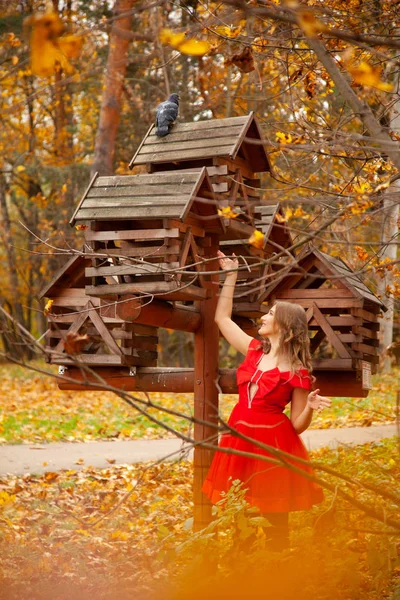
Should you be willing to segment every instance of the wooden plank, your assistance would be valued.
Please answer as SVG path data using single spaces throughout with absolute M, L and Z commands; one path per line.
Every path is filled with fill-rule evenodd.
M 165 196 L 187 195 L 193 187 L 193 182 L 183 183 L 169 183 L 165 181 L 163 182 L 160 177 L 160 181 L 154 185 L 135 185 L 114 187 L 110 186 L 92 188 L 87 195 L 86 200 L 96 198 L 110 198 L 130 197 L 137 198 L 150 196 L 154 197 Z
M 315 369 L 340 371 L 343 370 L 353 370 L 353 359 L 313 359 L 313 365 Z
M 89 317 L 92 322 L 96 328 L 99 332 L 102 338 L 109 349 L 112 353 L 118 355 L 122 354 L 120 347 L 116 343 L 106 326 L 102 319 L 98 314 L 96 310 L 92 309 L 93 310 L 89 310 Z M 90 302 L 89 305 L 91 307 L 93 306 Z
M 122 258 L 136 257 L 141 258 L 146 257 L 150 259 L 170 260 L 170 255 L 178 255 L 180 251 L 180 245 L 176 244 L 169 246 L 165 245 L 155 246 L 125 247 L 109 249 L 99 249 L 94 252 L 95 255 L 101 257 L 116 256 Z
M 95 173 L 92 178 L 81 199 L 72 216 L 69 222 L 70 226 L 74 226 L 76 216 L 82 205 L 91 187 L 95 181 L 98 176 L 98 172 L 95 172 Z
M 160 218 L 161 216 L 173 218 L 180 218 L 185 204 L 176 205 L 152 206 L 150 202 L 149 204 L 137 206 L 129 208 L 99 208 L 81 209 L 77 216 L 77 220 L 99 220 L 112 221 L 126 219 L 137 219 L 139 218 L 144 220 L 149 219 Z
M 173 282 L 156 282 L 144 282 L 137 284 L 128 283 L 124 284 L 112 284 L 93 286 L 86 286 L 86 293 L 90 296 L 106 296 L 110 294 L 139 294 L 158 295 L 162 296 L 166 299 L 189 299 L 193 298 L 201 300 L 207 297 L 207 290 L 202 289 L 194 286 L 182 286 L 182 289 Z
M 176 226 L 169 229 L 156 229 L 134 230 L 124 230 L 102 231 L 87 231 L 84 238 L 88 241 L 100 241 L 123 240 L 132 240 L 139 241 L 143 240 L 150 241 L 167 238 L 179 238 L 179 230 Z
M 141 206 L 161 206 L 163 211 L 165 205 L 176 204 L 180 204 L 184 205 L 190 199 L 190 195 L 173 195 L 169 196 L 159 193 L 147 196 L 135 197 L 122 196 L 117 198 L 87 198 L 84 203 L 81 209 L 82 210 L 90 208 L 108 208 L 131 207 L 134 209 Z M 161 218 L 162 213 L 160 213 Z
M 165 184 L 169 185 L 192 184 L 198 176 L 198 172 L 194 169 L 180 170 L 176 170 L 166 171 L 150 174 L 122 175 L 108 176 L 102 176 L 97 178 L 93 184 L 92 189 L 108 187 L 117 189 L 126 187 L 157 186 Z M 199 167 L 198 171 L 202 170 Z
M 318 307 L 326 309 L 333 308 L 353 308 L 362 306 L 363 301 L 362 299 L 346 298 L 339 299 L 335 299 L 334 304 L 332 299 L 318 299 Z M 312 300 L 303 299 L 299 298 L 301 299 L 296 300 L 296 303 L 308 309 Z M 273 295 L 274 299 L 280 300 L 280 294 Z
M 205 230 L 204 228 L 194 224 L 194 220 L 189 217 L 185 219 L 185 223 L 183 223 L 174 219 L 170 219 L 170 224 L 173 228 L 177 227 L 179 231 L 185 233 L 190 228 L 193 235 L 197 237 L 205 237 Z M 177 237 L 179 236 L 174 236 Z
M 72 323 L 76 320 L 77 316 L 76 314 L 69 314 L 55 315 L 49 314 L 47 317 L 48 322 L 56 324 L 61 323 Z M 114 324 L 121 324 L 122 320 L 119 318 L 106 317 L 102 317 L 104 323 Z
M 150 134 L 154 126 L 154 122 L 149 128 L 147 131 L 146 135 L 145 135 L 135 153 L 128 166 L 129 166 L 130 169 L 132 169 L 134 164 L 135 164 L 135 160 L 145 142 L 147 138 Z
M 172 131 L 167 137 L 162 140 L 154 134 L 150 134 L 146 140 L 145 145 L 146 148 L 151 145 L 163 143 L 168 144 L 178 142 L 186 147 L 186 143 L 195 140 L 212 140 L 222 138 L 229 138 L 236 139 L 239 135 L 244 125 L 238 124 L 232 126 L 217 128 L 204 129 L 188 131 Z
M 219 166 L 205 166 L 208 174 L 213 181 L 213 176 L 223 176 L 228 174 L 228 169 L 227 165 L 221 165 Z M 177 169 L 174 169 L 170 171 L 161 171 L 162 174 L 168 174 L 172 173 L 177 174 L 188 174 L 194 175 L 195 173 L 199 174 L 204 167 L 202 166 L 195 167 L 189 167 Z
M 352 333 L 339 333 L 338 336 L 340 340 L 344 343 L 348 343 L 352 344 L 356 342 L 362 342 L 362 336 L 358 336 Z
M 215 149 L 221 147 L 232 149 L 234 146 L 238 136 L 226 137 L 214 137 L 211 139 L 194 139 L 193 141 L 190 135 L 188 140 L 184 142 L 178 141 L 174 143 L 170 141 L 169 137 L 165 138 L 165 142 L 160 142 L 159 140 L 155 143 L 146 143 L 143 147 L 138 157 L 143 158 L 154 153 L 167 155 L 172 154 L 177 151 L 190 151 L 196 149 L 199 155 L 210 153 L 214 153 Z
M 379 350 L 375 347 L 362 343 L 356 343 L 352 345 L 352 348 L 357 352 L 361 352 L 365 354 L 369 354 L 374 356 L 378 356 L 380 354 Z
M 64 308 L 71 307 L 84 307 L 88 301 L 88 297 L 84 294 L 84 290 L 82 290 L 83 294 L 79 298 L 78 296 L 72 297 L 58 297 L 52 298 L 53 302 L 53 307 L 66 307 Z
M 299 298 L 322 299 L 326 299 L 330 298 L 334 301 L 338 298 L 354 298 L 354 294 L 350 290 L 346 289 L 330 288 L 332 289 L 322 288 L 317 289 L 301 288 L 296 288 L 284 291 L 279 294 L 280 299 L 295 299 Z
M 91 277 L 104 276 L 102 277 L 111 276 L 136 275 L 142 276 L 165 273 L 174 274 L 174 270 L 180 266 L 179 262 L 172 262 L 167 264 L 161 263 L 155 263 L 143 262 L 141 265 L 139 262 L 135 264 L 128 264 L 99 267 L 88 267 L 86 270 L 86 276 Z
M 313 307 L 313 316 L 324 332 L 330 342 L 336 350 L 338 354 L 341 359 L 351 358 L 350 352 L 342 342 L 329 324 L 322 312 L 321 312 L 318 307 L 314 302 Z
M 175 125 L 171 133 L 178 133 L 190 131 L 204 131 L 208 129 L 215 131 L 218 129 L 228 128 L 234 126 L 241 126 L 249 119 L 249 115 L 246 115 L 238 117 L 232 117 L 220 119 L 212 119 L 200 121 L 184 123 L 179 123 Z M 149 135 L 152 133 L 150 131 Z
M 364 337 L 369 338 L 374 341 L 377 341 L 377 331 L 371 330 L 365 327 L 359 326 L 354 326 L 353 328 L 353 332 L 358 335 L 360 335 Z
M 235 160 L 230 159 L 227 157 L 221 157 L 219 158 L 215 157 L 215 164 L 224 164 L 228 165 L 230 172 L 234 173 L 238 167 L 240 168 L 243 176 L 250 179 L 254 177 L 254 172 L 250 168 L 249 164 L 244 160 L 236 156 Z
M 365 321 L 376 322 L 378 322 L 378 315 L 374 313 L 365 310 L 361 308 L 354 308 L 351 312 L 352 316 L 359 317 Z
M 77 365 L 78 362 L 92 367 L 97 366 L 103 367 L 110 366 L 154 366 L 154 359 L 148 360 L 145 359 L 127 355 L 91 354 L 82 354 L 80 355 L 75 355 L 74 358 L 70 359 L 65 355 L 57 357 L 52 357 L 51 361 L 53 364 L 70 365 Z
M 179 150 L 168 152 L 156 152 L 149 154 L 139 155 L 135 161 L 135 165 L 151 163 L 164 163 L 187 160 L 195 158 L 203 160 L 207 158 L 212 158 L 218 156 L 229 156 L 232 145 L 216 147 L 215 149 L 211 148 L 205 149 L 201 152 L 197 149 L 185 150 Z

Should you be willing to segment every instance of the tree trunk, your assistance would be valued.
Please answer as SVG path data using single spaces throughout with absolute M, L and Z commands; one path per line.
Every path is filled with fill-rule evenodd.
M 381 261 L 387 261 L 390 263 L 396 261 L 398 244 L 399 216 L 400 180 L 397 180 L 384 195 L 382 219 L 382 235 L 381 240 L 382 248 L 379 257 Z M 382 367 L 384 372 L 388 372 L 391 367 L 391 360 L 386 351 L 388 347 L 393 341 L 393 327 L 395 303 L 393 293 L 389 293 L 393 286 L 394 280 L 393 271 L 385 269 L 384 277 L 378 282 L 378 290 L 388 311 L 380 318 L 381 334 L 380 339 L 383 358 L 383 362 Z M 395 117 L 391 123 L 393 131 L 400 133 L 400 103 L 398 102 L 394 107 L 394 111 Z
M 3 176 L 0 176 L 0 219 L 2 226 L 2 233 L 8 266 L 8 276 L 11 289 L 14 290 L 17 299 L 19 296 L 19 280 L 16 267 L 17 261 L 14 249 L 14 243 L 11 228 L 11 223 L 8 210 L 6 195 L 6 186 Z M 17 332 L 12 330 L 11 325 L 2 319 L 5 328 L 2 332 L 2 336 L 5 343 L 5 349 L 9 352 L 16 358 L 23 358 L 25 354 L 24 348 L 18 340 L 18 336 Z M 16 300 L 13 305 L 13 315 L 17 322 L 24 326 L 26 325 L 23 312 L 22 304 Z
M 108 175 L 113 173 L 113 163 L 116 137 L 120 119 L 121 103 L 123 84 L 128 62 L 128 50 L 130 39 L 122 34 L 126 31 L 130 31 L 131 27 L 133 0 L 115 0 L 114 11 L 115 16 L 128 13 L 128 15 L 114 21 L 110 35 L 109 48 L 109 54 L 106 69 L 106 75 L 102 103 L 100 112 L 98 132 L 97 132 L 92 170 L 92 176 L 96 171 L 101 175 Z

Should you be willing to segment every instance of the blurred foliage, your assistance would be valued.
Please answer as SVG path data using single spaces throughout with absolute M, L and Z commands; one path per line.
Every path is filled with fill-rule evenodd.
M 245 504 L 242 489 L 236 483 L 215 511 L 214 521 L 201 532 L 192 533 L 192 465 L 186 461 L 159 465 L 128 465 L 98 470 L 90 467 L 58 473 L 48 472 L 41 476 L 31 475 L 2 477 L 0 483 L 0 546 L 2 550 L 2 595 L 9 600 L 24 598 L 28 587 L 30 596 L 38 600 L 54 598 L 88 600 L 94 596 L 100 600 L 137 598 L 157 600 L 243 598 L 249 594 L 256 599 L 285 600 L 291 598 L 325 600 L 391 600 L 399 583 L 400 569 L 398 534 L 376 522 L 350 504 L 327 491 L 325 502 L 312 510 L 290 514 L 291 548 L 280 553 L 272 553 L 265 548 L 264 520 Z M 354 482 L 345 486 L 350 494 L 372 506 L 384 508 L 388 517 L 398 517 L 398 503 L 383 500 L 374 492 L 355 483 L 364 479 L 379 489 L 397 489 L 400 475 L 396 439 L 354 448 L 323 449 L 311 456 L 323 466 L 341 469 Z M 335 477 L 324 475 L 327 480 L 344 487 Z
M 117 440 L 138 439 L 156 439 L 173 435 L 164 429 L 128 406 L 111 392 L 69 391 L 59 391 L 55 377 L 38 375 L 21 367 L 9 365 L 0 365 L 0 443 L 21 443 L 67 441 L 87 441 L 103 439 Z M 400 373 L 399 368 L 394 368 L 392 373 L 373 376 L 373 388 L 367 398 L 333 398 L 332 407 L 314 415 L 311 428 L 317 429 L 394 424 L 396 419 L 396 394 Z M 161 408 L 148 408 L 149 414 L 180 433 L 193 436 L 193 424 L 190 420 L 194 411 L 193 394 L 149 393 L 150 399 Z M 237 395 L 220 394 L 220 415 L 226 421 L 237 400 Z M 185 416 L 174 416 L 163 412 L 163 408 L 177 411 Z M 48 370 L 48 366 L 38 362 L 31 365 Z M 147 398 L 143 393 L 132 393 L 132 397 Z M 220 364 L 225 365 L 223 357 Z

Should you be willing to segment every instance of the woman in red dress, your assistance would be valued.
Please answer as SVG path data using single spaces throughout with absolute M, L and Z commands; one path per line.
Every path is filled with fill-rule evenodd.
M 261 320 L 261 325 L 258 332 L 264 342 L 258 341 L 245 333 L 231 318 L 234 288 L 236 283 L 238 262 L 236 258 L 230 259 L 219 251 L 220 267 L 228 272 L 219 298 L 215 319 L 222 333 L 229 343 L 246 357 L 237 370 L 239 400 L 232 412 L 228 422 L 229 427 L 246 437 L 281 450 L 308 461 L 308 454 L 299 436 L 310 425 L 313 413 L 331 405 L 331 399 L 319 395 L 319 388 L 311 392 L 311 362 L 306 314 L 301 306 L 286 302 L 277 302 Z M 287 468 L 265 461 L 217 451 L 203 486 L 203 491 L 214 504 L 221 499 L 221 493 L 227 491 L 234 480 L 242 481 L 246 490 L 246 500 L 250 505 L 258 507 L 271 524 L 266 530 L 272 549 L 282 549 L 288 546 L 288 513 L 297 510 L 307 510 L 324 499 L 322 489 L 310 480 Z M 274 458 L 271 454 L 252 442 L 239 437 L 232 432 L 222 435 L 220 446 Z M 312 468 L 293 461 L 293 465 L 312 474 Z M 290 419 L 282 413 L 289 401 L 291 410 Z

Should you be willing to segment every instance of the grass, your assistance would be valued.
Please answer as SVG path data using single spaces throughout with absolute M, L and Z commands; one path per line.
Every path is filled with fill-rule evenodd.
M 79 392 L 59 390 L 54 377 L 38 373 L 18 365 L 4 364 L 0 366 L 0 443 L 22 443 L 64 441 L 88 441 L 100 439 L 154 439 L 173 435 L 136 412 L 111 392 Z M 366 399 L 344 398 L 333 398 L 332 408 L 315 415 L 311 428 L 345 427 L 358 425 L 363 426 L 396 422 L 396 397 L 400 376 L 400 369 L 396 368 L 389 374 L 373 376 L 373 389 Z M 190 394 L 151 393 L 152 401 L 166 408 L 172 409 L 190 416 L 193 411 L 193 400 Z M 191 433 L 191 423 L 186 419 L 172 416 L 151 408 L 148 412 L 160 420 L 164 425 L 185 433 Z M 237 399 L 236 395 L 223 395 L 220 400 L 221 414 L 224 419 L 228 417 Z M 56 374 L 56 368 L 37 362 L 33 366 Z M 145 400 L 144 393 L 133 393 L 135 397 Z

